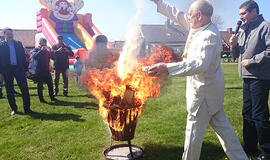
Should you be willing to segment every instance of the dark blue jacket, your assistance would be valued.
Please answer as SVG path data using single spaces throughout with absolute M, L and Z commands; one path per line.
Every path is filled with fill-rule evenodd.
M 8 45 L 6 41 L 1 41 L 0 44 L 0 73 L 4 73 L 10 66 L 10 50 Z M 15 41 L 14 39 L 14 46 L 16 54 L 17 62 L 18 67 L 23 68 L 23 69 L 25 72 L 28 71 L 28 63 L 27 63 L 25 51 L 23 46 L 21 42 L 19 41 Z

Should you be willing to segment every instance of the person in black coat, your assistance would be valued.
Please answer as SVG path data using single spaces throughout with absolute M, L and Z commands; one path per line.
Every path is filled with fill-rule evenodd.
M 28 86 L 26 76 L 29 76 L 27 60 L 26 62 L 26 56 L 22 43 L 13 39 L 13 30 L 9 28 L 7 28 L 3 30 L 3 32 L 5 40 L 0 42 L 0 79 L 4 79 L 8 101 L 11 109 L 12 109 L 11 115 L 13 115 L 17 113 L 17 108 L 18 108 L 15 101 L 14 92 L 14 78 L 15 78 L 20 89 L 22 94 L 24 111 L 26 114 L 33 113 L 33 112 L 30 108 L 30 99 Z
M 37 83 L 38 96 L 41 103 L 42 101 L 42 103 L 46 102 L 43 97 L 43 83 L 46 83 L 48 87 L 48 90 L 51 101 L 55 101 L 56 99 L 54 98 L 53 91 L 53 84 L 51 75 L 50 70 L 50 55 L 51 57 L 50 49 L 51 48 L 47 47 L 47 40 L 44 38 L 40 38 L 39 42 L 39 46 L 35 48 L 31 51 L 31 54 L 29 66 L 29 71 L 31 75 L 31 76 Z
M 58 38 L 58 44 L 53 46 L 52 49 L 52 58 L 54 61 L 54 71 L 55 69 L 54 78 L 54 85 L 55 83 L 54 95 L 57 96 L 59 89 L 58 84 L 59 86 L 59 82 L 60 74 L 62 74 L 63 80 L 63 92 L 64 96 L 67 96 L 68 94 L 68 81 L 69 57 L 73 56 L 74 54 L 71 49 L 71 48 L 66 45 L 65 44 L 63 40 L 63 36 L 60 35 L 56 38 Z

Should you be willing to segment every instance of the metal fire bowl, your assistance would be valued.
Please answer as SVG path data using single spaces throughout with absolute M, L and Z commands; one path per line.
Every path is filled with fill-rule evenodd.
M 106 160 L 132 160 L 140 158 L 143 156 L 143 152 L 142 148 L 134 145 L 131 145 L 133 155 L 133 159 L 132 157 L 129 149 L 129 145 L 127 144 L 118 144 L 120 145 L 115 145 L 108 148 L 104 151 L 104 155 Z

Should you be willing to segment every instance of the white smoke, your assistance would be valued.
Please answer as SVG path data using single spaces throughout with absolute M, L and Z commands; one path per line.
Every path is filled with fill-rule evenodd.
M 126 41 L 122 51 L 119 58 L 118 65 L 118 74 L 121 79 L 125 79 L 125 78 L 127 74 L 132 72 L 138 61 L 138 55 L 140 54 L 143 38 L 140 25 L 138 24 L 142 24 L 142 13 L 145 6 L 145 1 L 143 0 L 134 0 L 136 7 L 136 12 L 133 18 L 131 18 L 128 24 L 128 28 L 129 28 L 126 34 Z M 189 6 L 196 0 L 183 0 L 179 1 L 171 0 L 167 0 L 168 2 L 187 13 Z M 214 8 L 214 13 L 224 12 L 224 9 L 219 9 L 226 6 L 226 2 L 223 2 L 219 0 L 209 0 L 212 4 Z
M 127 74 L 132 72 L 138 61 L 138 58 L 137 58 L 140 53 L 143 39 L 143 36 L 141 30 L 140 24 L 142 21 L 142 12 L 145 5 L 143 0 L 134 0 L 136 7 L 137 10 L 134 17 L 129 21 L 128 28 L 129 28 L 127 33 L 126 34 L 126 39 L 125 44 L 119 58 L 118 65 L 118 74 L 121 79 L 125 79 L 125 78 Z

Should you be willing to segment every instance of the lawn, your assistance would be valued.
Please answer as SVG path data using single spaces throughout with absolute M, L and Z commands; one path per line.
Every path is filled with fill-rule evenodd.
M 103 151 L 111 145 L 111 140 L 109 131 L 104 123 L 98 113 L 98 101 L 92 97 L 86 90 L 77 88 L 74 81 L 75 77 L 70 77 L 69 86 L 69 97 L 63 97 L 61 91 L 57 99 L 60 101 L 54 102 L 50 102 L 47 89 L 45 85 L 44 96 L 48 103 L 40 103 L 38 99 L 36 88 L 36 84 L 29 81 L 29 87 L 31 98 L 31 107 L 36 113 L 30 116 L 23 113 L 22 100 L 20 96 L 16 96 L 19 114 L 13 116 L 9 116 L 11 111 L 8 104 L 7 99 L 0 99 L 0 160 L 38 160 L 42 159 L 47 160 L 60 160 L 64 159 L 85 160 L 104 160 Z M 134 138 L 130 143 L 142 147 L 144 152 L 143 160 L 179 160 L 183 152 L 186 118 L 187 113 L 185 106 L 185 78 L 181 77 L 176 77 L 171 79 L 171 84 L 163 88 L 159 97 L 147 101 L 143 113 L 138 122 Z M 242 101 L 242 80 L 238 78 L 237 69 L 237 64 L 232 64 L 228 63 L 222 65 L 224 71 L 226 84 L 224 108 L 235 131 L 241 142 L 243 142 L 242 135 L 242 119 L 241 115 Z M 208 128 L 205 136 L 201 154 L 201 160 L 224 160 L 226 156 L 213 130 Z M 119 144 L 128 142 L 119 142 L 113 141 L 112 144 Z M 60 89 L 62 88 L 62 84 L 60 84 Z M 20 90 L 16 87 L 16 91 Z

